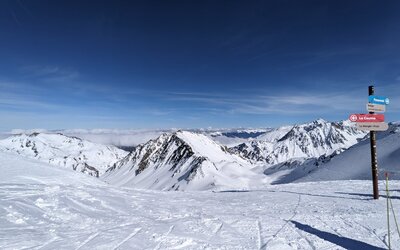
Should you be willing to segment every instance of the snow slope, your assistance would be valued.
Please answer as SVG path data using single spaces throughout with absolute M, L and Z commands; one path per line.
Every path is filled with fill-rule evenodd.
M 357 143 L 361 139 L 365 137 L 366 133 L 356 129 L 354 125 L 347 121 L 337 122 L 328 122 L 320 119 L 309 123 L 279 128 L 271 131 L 250 142 L 244 143 L 230 149 L 231 151 L 251 160 L 254 163 L 260 162 L 270 166 L 289 161 L 289 160 L 303 158 L 303 159 L 318 158 L 322 156 L 328 156 L 334 153 L 339 153 Z
M 386 226 L 386 199 L 371 200 L 371 185 L 369 181 L 347 181 L 306 183 L 270 186 L 266 188 L 252 191 L 198 192 L 176 192 L 148 191 L 114 187 L 101 182 L 96 178 L 83 175 L 67 169 L 59 169 L 35 160 L 26 160 L 14 154 L 0 152 L 0 166 L 2 173 L 0 177 L 0 249 L 188 249 L 278 249 L 387 249 L 388 241 Z M 394 181 L 390 185 L 392 192 L 394 208 L 400 208 L 399 198 L 400 182 Z M 400 240 L 395 232 L 395 227 L 392 220 L 392 249 L 400 249 Z
M 338 155 L 335 153 L 328 156 L 321 156 L 318 158 L 305 158 L 291 159 L 285 162 L 276 164 L 276 165 L 266 167 L 262 166 L 257 167 L 253 170 L 257 170 L 257 172 L 262 173 L 268 176 L 271 180 L 270 184 L 282 184 L 291 183 L 308 175 L 317 169 L 322 165 L 328 162 L 333 158 Z
M 371 163 L 369 139 L 356 145 L 339 155 L 333 158 L 328 162 L 319 166 L 316 170 L 299 180 L 300 181 L 340 180 L 359 179 L 371 180 Z M 389 131 L 385 132 L 377 132 L 377 145 L 378 167 L 381 178 L 384 178 L 384 173 L 389 171 L 391 178 L 400 179 L 400 132 L 398 124 L 391 124 Z
M 33 133 L 29 135 L 23 134 L 15 135 L 0 141 L 0 151 L 4 151 L 13 152 L 22 156 L 35 159 L 52 164 L 52 165 L 65 167 L 97 177 L 101 175 L 111 166 L 116 162 L 126 156 L 128 152 L 119 149 L 113 146 L 108 146 L 94 143 L 80 139 L 76 137 L 71 137 L 60 134 Z
M 28 185 L 37 185 L 41 184 L 46 185 L 54 185 L 61 183 L 64 185 L 78 186 L 85 185 L 105 185 L 95 177 L 84 175 L 71 169 L 61 168 L 55 168 L 51 165 L 36 159 L 30 159 L 16 154 L 12 152 L 6 152 L 0 151 L 0 168 L 2 173 L 0 176 L 0 183 L 5 184 L 5 183 L 18 186 L 19 184 Z
M 251 166 L 249 162 L 242 158 L 227 151 L 227 148 L 218 144 L 202 134 L 185 131 L 179 131 L 175 133 L 164 134 L 155 140 L 152 140 L 145 144 L 139 146 L 132 152 L 122 160 L 109 169 L 103 178 L 105 181 L 116 185 L 140 188 L 164 190 L 198 190 L 236 188 L 248 188 L 265 182 L 265 177 L 251 171 Z

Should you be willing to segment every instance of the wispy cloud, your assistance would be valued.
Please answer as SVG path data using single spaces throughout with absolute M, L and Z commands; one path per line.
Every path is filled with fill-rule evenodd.
M 82 84 L 79 74 L 73 70 L 69 71 L 56 67 L 31 67 L 24 72 L 39 79 L 63 78 L 69 84 L 33 84 L 27 79 L 16 81 L 0 80 L 0 112 L 7 121 L 7 126 L 3 124 L 3 128 L 18 127 L 14 124 L 21 124 L 28 119 L 36 120 L 37 127 L 42 126 L 41 120 L 54 121 L 53 127 L 60 128 L 60 124 L 68 124 L 71 128 L 71 120 L 83 127 L 93 127 L 99 124 L 117 127 L 122 124 L 149 124 L 160 121 L 156 124 L 171 124 L 175 125 L 191 121 L 200 121 L 208 126 L 208 121 L 227 118 L 237 120 L 235 124 L 240 126 L 242 117 L 253 115 L 277 115 L 291 118 L 302 116 L 313 117 L 317 116 L 332 120 L 331 115 L 343 116 L 355 112 L 365 112 L 365 105 L 367 101 L 366 86 L 361 89 L 342 88 L 341 90 L 330 91 L 317 88 L 294 92 L 280 92 L 271 94 L 259 89 L 234 90 L 209 92 L 139 89 L 132 88 L 124 89 L 112 84 L 103 85 L 92 83 Z M 400 88 L 395 84 L 386 84 L 376 88 L 378 94 L 389 96 L 392 100 L 387 113 L 400 112 Z
M 30 109 L 40 108 L 41 109 L 52 109 L 54 110 L 60 107 L 59 105 L 50 104 L 46 102 L 37 101 L 33 100 L 30 100 L 22 96 L 14 95 L 10 95 L 6 96 L 0 95 L 0 106 L 23 110 Z
M 22 110 L 31 109 L 36 109 L 40 110 L 47 109 L 55 109 L 60 107 L 59 105 L 53 104 L 43 99 L 42 92 L 39 87 L 26 84 L 20 82 L 0 81 L 0 109 L 5 108 L 10 108 Z
M 259 114 L 279 114 L 283 115 L 302 114 L 328 114 L 334 112 L 356 112 L 364 109 L 368 98 L 364 94 L 365 91 L 351 90 L 353 91 L 322 93 L 298 93 L 270 95 L 263 95 L 246 93 L 246 95 L 241 95 L 237 94 L 228 96 L 224 94 L 218 96 L 217 94 L 208 95 L 204 93 L 197 94 L 193 93 L 186 94 L 182 93 L 169 97 L 170 100 L 182 102 L 190 102 L 222 108 L 228 113 Z M 400 91 L 387 87 L 381 90 L 388 90 L 393 99 L 400 100 Z M 397 101 L 391 107 L 395 109 L 400 106 Z
M 29 66 L 25 66 L 21 68 L 22 72 L 30 77 L 33 77 L 47 83 L 56 82 L 65 82 L 75 80 L 79 78 L 80 74 L 79 72 L 75 70 L 70 68 L 57 66 L 47 65 L 31 65 Z

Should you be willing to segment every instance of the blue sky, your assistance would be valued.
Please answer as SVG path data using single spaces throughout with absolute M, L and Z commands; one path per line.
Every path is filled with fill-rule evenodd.
M 400 120 L 400 1 L 332 1 L 41 1 L 0 1 L 0 132 L 16 128 L 29 129 L 33 128 L 56 129 L 85 128 L 146 128 L 265 127 L 304 122 L 319 118 L 330 120 L 347 119 L 350 113 L 366 113 L 367 86 L 374 83 L 377 94 L 388 96 L 391 100 L 386 116 L 389 121 Z

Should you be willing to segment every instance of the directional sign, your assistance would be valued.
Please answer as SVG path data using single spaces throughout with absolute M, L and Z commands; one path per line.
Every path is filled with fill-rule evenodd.
M 358 129 L 366 131 L 386 131 L 388 128 L 388 124 L 384 122 L 357 122 L 356 125 Z
M 353 122 L 384 122 L 384 115 L 382 114 L 352 114 L 351 116 L 350 114 L 349 120 Z
M 388 105 L 389 103 L 389 98 L 381 96 L 370 95 L 368 101 L 369 99 L 369 103 L 375 104 Z
M 368 103 L 367 106 L 367 111 L 370 112 L 375 112 L 382 113 L 386 111 L 386 106 L 384 105 L 378 104 L 374 104 Z

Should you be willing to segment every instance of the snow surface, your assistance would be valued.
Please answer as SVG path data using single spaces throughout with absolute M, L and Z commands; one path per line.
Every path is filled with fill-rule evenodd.
M 249 164 L 244 159 L 226 152 L 222 147 L 222 146 L 211 140 L 206 136 L 201 134 L 184 131 L 180 131 L 176 133 L 178 137 L 187 143 L 193 149 L 195 153 L 205 156 L 214 162 L 228 161 L 229 162 L 236 161 L 242 164 Z
M 256 140 L 263 141 L 271 142 L 275 142 L 281 138 L 285 135 L 291 130 L 292 130 L 294 126 L 281 126 L 283 127 L 276 128 L 269 131 L 264 134 L 257 137 Z
M 386 217 L 386 199 L 371 200 L 371 181 L 346 181 L 305 183 L 269 186 L 262 189 L 246 191 L 204 192 L 175 192 L 149 191 L 115 187 L 102 183 L 98 179 L 65 169 L 58 169 L 41 162 L 24 159 L 14 154 L 0 152 L 0 165 L 2 172 L 0 178 L 0 249 L 7 249 L 261 249 L 386 249 L 388 244 Z M 400 182 L 393 180 L 390 184 L 395 209 L 400 207 Z M 400 242 L 392 220 L 392 247 L 397 250 L 400 246 Z M 383 191 L 383 182 L 380 187 Z

